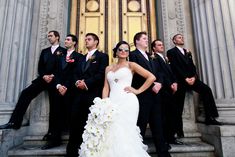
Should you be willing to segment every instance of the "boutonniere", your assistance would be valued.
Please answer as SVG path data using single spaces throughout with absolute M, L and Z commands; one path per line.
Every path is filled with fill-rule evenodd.
M 95 58 L 95 55 L 93 55 L 89 57 L 88 60 L 88 61 L 92 62 Z
M 64 54 L 60 51 L 56 51 L 55 53 L 58 57 L 59 56 Z
M 153 53 L 151 56 L 150 54 L 150 59 L 153 60 L 157 59 L 156 58 L 156 57 Z
M 71 63 L 73 63 L 75 61 L 72 57 L 71 59 L 70 56 L 67 56 L 66 58 L 66 62 Z
M 192 58 L 192 53 L 191 52 L 187 50 L 186 53 L 186 55 L 190 58 Z
M 191 51 L 189 49 L 185 49 L 186 53 L 186 55 L 192 55 Z

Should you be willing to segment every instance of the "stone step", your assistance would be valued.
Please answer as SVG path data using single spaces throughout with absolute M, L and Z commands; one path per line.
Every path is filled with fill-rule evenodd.
M 168 151 L 171 153 L 172 157 L 215 157 L 214 154 L 214 147 L 204 142 L 200 141 L 194 141 L 190 142 L 184 142 L 184 145 L 177 145 L 171 144 L 171 149 Z M 149 154 L 151 154 L 151 157 L 157 157 L 156 152 L 156 150 L 154 144 L 150 141 L 148 142 L 146 142 L 149 148 L 148 149 Z
M 43 138 L 43 136 L 41 135 L 37 135 L 29 136 L 30 135 L 24 137 L 24 143 L 22 144 L 27 145 L 42 145 L 46 143 L 47 142 L 42 140 Z M 66 143 L 68 142 L 68 138 L 69 138 L 68 134 L 66 134 L 61 137 L 62 139 L 62 143 Z
M 24 145 L 41 145 L 45 144 L 45 141 L 42 141 L 43 136 L 41 135 L 35 135 L 31 136 L 29 135 L 24 137 Z M 185 142 L 196 142 L 201 141 L 201 134 L 198 132 L 195 132 L 191 133 L 185 133 L 185 137 L 180 139 L 180 141 Z M 64 135 L 62 135 L 62 143 L 67 143 L 68 141 L 68 137 L 69 139 L 68 133 L 64 133 Z M 150 139 L 152 137 L 151 134 L 147 134 L 146 137 L 146 139 Z
M 201 141 L 201 135 L 202 137 L 201 133 L 197 132 L 193 131 L 195 132 L 185 132 L 184 135 L 186 137 L 179 139 L 183 142 L 192 142 Z M 145 136 L 147 139 L 152 137 L 152 135 L 150 129 L 147 129 L 146 132 L 146 136 Z
M 172 147 L 170 151 L 172 157 L 215 157 L 214 154 L 214 147 L 210 145 L 203 142 L 188 142 L 184 144 L 186 145 L 171 145 Z M 36 157 L 57 157 L 64 156 L 65 154 L 66 144 L 62 144 L 61 146 L 46 150 L 42 150 L 39 148 L 43 145 L 27 145 L 23 144 L 11 150 L 9 150 L 8 155 L 10 157 Z M 155 148 L 152 142 L 150 140 L 149 143 L 147 143 L 149 147 L 148 151 L 151 156 L 152 157 L 157 157 L 156 153 L 155 152 Z

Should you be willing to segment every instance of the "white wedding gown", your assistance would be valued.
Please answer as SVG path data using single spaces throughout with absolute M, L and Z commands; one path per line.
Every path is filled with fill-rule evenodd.
M 109 83 L 110 87 L 110 94 L 109 98 L 103 99 L 97 98 L 94 100 L 94 104 L 90 108 L 91 113 L 88 115 L 88 119 L 83 136 L 83 142 L 79 151 L 80 157 L 142 157 L 150 157 L 146 151 L 148 147 L 142 143 L 142 138 L 140 134 L 140 131 L 136 124 L 139 110 L 139 103 L 137 98 L 135 94 L 125 92 L 124 88 L 131 85 L 133 75 L 131 71 L 128 67 L 123 67 L 114 72 L 110 70 L 107 74 L 107 79 Z

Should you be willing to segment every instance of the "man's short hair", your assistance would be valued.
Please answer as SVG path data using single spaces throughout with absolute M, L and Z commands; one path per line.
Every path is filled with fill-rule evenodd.
M 75 42 L 75 45 L 73 46 L 76 46 L 78 42 L 78 38 L 74 35 L 72 34 L 68 34 L 67 37 L 71 37 L 73 42 Z
M 172 40 L 173 42 L 178 35 L 184 36 L 182 34 L 179 33 L 175 34 L 172 38 Z
M 59 32 L 55 30 L 52 30 L 47 33 L 52 33 L 56 36 L 54 37 L 58 37 L 58 41 L 60 41 L 60 36 Z
M 97 41 L 98 41 L 96 46 L 100 45 L 99 44 L 99 38 L 96 34 L 92 33 L 87 33 L 85 36 L 85 37 L 90 36 L 92 36 L 93 39 Z
M 134 44 L 136 47 L 136 40 L 140 40 L 141 36 L 143 35 L 147 35 L 147 32 L 141 31 L 143 32 L 139 32 L 135 34 L 134 39 Z
M 159 39 L 155 39 L 151 44 L 151 49 L 153 52 L 153 49 L 155 46 L 156 45 L 155 42 L 158 41 L 162 42 L 163 41 Z

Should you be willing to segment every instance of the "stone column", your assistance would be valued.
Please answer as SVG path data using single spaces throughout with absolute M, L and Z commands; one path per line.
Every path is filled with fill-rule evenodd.
M 235 12 L 233 8 L 235 7 L 235 2 L 232 0 L 199 0 L 197 1 L 191 0 L 191 6 L 195 39 L 195 43 L 200 74 L 201 79 L 211 87 L 215 97 L 218 110 L 219 110 L 220 120 L 228 124 L 235 124 L 235 61 L 234 63 L 235 55 L 234 51 L 235 49 Z
M 28 73 L 27 69 L 29 57 L 28 52 L 30 45 L 31 28 L 32 22 L 33 8 L 33 4 L 34 4 L 32 0 L 17 0 L 19 1 L 11 0 L 1 0 L 0 7 L 0 69 L 0 123 L 2 124 L 8 121 L 11 113 L 18 98 L 20 91 L 30 83 L 26 81 Z
M 190 0 L 191 5 L 195 42 L 195 48 L 197 52 L 197 56 L 200 74 L 201 79 L 211 87 L 215 97 L 217 106 L 219 113 L 219 120 L 228 125 L 218 126 L 211 126 L 199 125 L 203 140 L 215 145 L 215 155 L 221 157 L 230 157 L 234 156 L 235 150 L 234 152 L 235 142 L 234 143 L 235 135 L 234 129 L 235 119 L 235 57 L 235 10 L 234 12 L 235 4 L 234 0 Z
M 51 30 L 56 30 L 60 33 L 62 46 L 67 33 L 68 7 L 69 1 L 65 0 L 1 0 L 0 11 L 0 85 L 0 124 L 6 123 L 9 119 L 12 112 L 18 99 L 20 92 L 31 83 L 32 80 L 37 77 L 38 59 L 42 49 L 51 46 L 47 40 L 47 33 Z M 30 135 L 44 134 L 47 129 L 49 107 L 47 93 L 44 92 L 30 103 L 30 112 L 26 119 L 29 121 L 30 126 L 28 131 Z
M 67 34 L 67 30 L 68 12 L 68 5 L 69 1 L 65 0 L 35 0 L 35 10 L 36 10 L 34 15 L 32 28 L 34 33 L 32 36 L 33 41 L 29 51 L 33 52 L 32 57 L 34 57 L 34 61 L 32 61 L 32 64 L 35 64 L 35 68 L 28 68 L 29 73 L 33 74 L 37 73 L 37 65 L 39 57 L 41 50 L 51 45 L 50 44 L 47 39 L 47 35 L 48 31 L 53 30 L 57 30 L 60 34 L 60 43 L 63 47 L 65 37 Z M 40 96 L 35 99 L 31 106 L 30 111 L 30 124 L 29 135 L 44 135 L 47 131 L 48 125 L 49 109 L 49 105 L 47 92 L 43 92 Z

